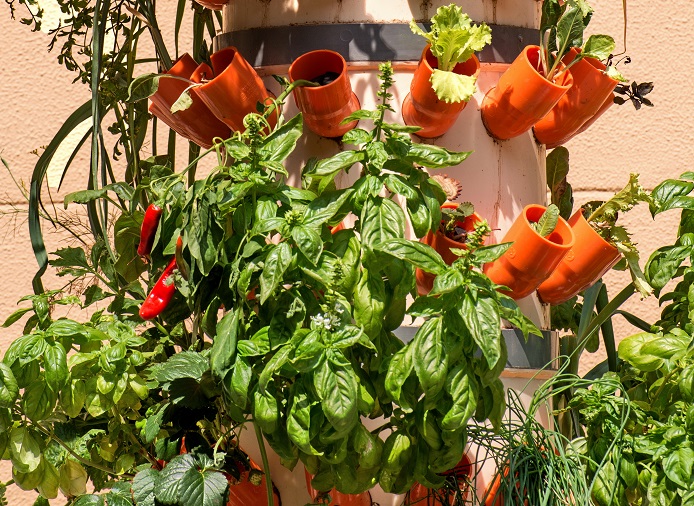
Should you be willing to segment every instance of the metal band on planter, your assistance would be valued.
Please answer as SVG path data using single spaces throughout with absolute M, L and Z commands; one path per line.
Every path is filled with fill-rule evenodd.
M 235 46 L 254 67 L 260 67 L 289 64 L 300 55 L 313 50 L 327 49 L 340 53 L 347 62 L 416 61 L 420 58 L 423 45 L 422 38 L 412 33 L 407 23 L 384 24 L 356 23 L 358 24 L 333 24 L 299 25 L 249 29 L 219 34 L 215 39 L 215 51 L 230 46 Z M 492 24 L 492 43 L 478 54 L 480 62 L 510 64 L 527 44 L 537 43 L 538 33 L 536 29 Z

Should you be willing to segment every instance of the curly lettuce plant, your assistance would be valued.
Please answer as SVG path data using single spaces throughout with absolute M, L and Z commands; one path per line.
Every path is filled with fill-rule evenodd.
M 440 100 L 449 103 L 468 102 L 475 92 L 476 76 L 469 76 L 457 74 L 453 71 L 456 65 L 467 61 L 476 52 L 481 50 L 487 45 L 491 43 L 491 30 L 485 23 L 474 25 L 468 15 L 464 13 L 460 7 L 454 4 L 437 8 L 436 14 L 432 17 L 430 31 L 426 32 L 420 28 L 414 20 L 409 23 L 412 32 L 423 37 L 429 42 L 431 53 L 437 58 L 438 68 L 434 69 L 431 79 L 432 87 Z

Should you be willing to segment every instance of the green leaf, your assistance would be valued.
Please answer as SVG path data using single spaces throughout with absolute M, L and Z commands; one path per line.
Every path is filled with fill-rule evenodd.
M 270 134 L 263 142 L 258 151 L 262 160 L 274 162 L 283 162 L 291 153 L 295 149 L 297 141 L 302 136 L 303 124 L 302 114 L 298 114 Z
M 443 341 L 443 317 L 436 317 L 425 321 L 414 336 L 413 362 L 415 371 L 426 396 L 433 398 L 443 388 L 448 370 L 448 358 L 444 350 Z
M 531 223 L 532 228 L 542 237 L 548 237 L 556 228 L 559 218 L 559 208 L 554 204 L 552 204 L 546 208 L 539 220 L 535 223 Z
M 495 366 L 501 355 L 501 339 L 503 338 L 500 325 L 500 316 L 498 307 L 494 301 L 480 294 L 475 301 L 470 293 L 466 292 L 459 310 L 460 314 L 476 344 L 480 347 L 490 368 Z
M 254 394 L 253 410 L 254 420 L 265 434 L 273 434 L 277 429 L 280 421 L 280 417 L 278 405 L 278 400 L 269 392 L 264 392 L 257 390 Z
M 357 405 L 358 397 L 358 382 L 355 374 L 351 367 L 340 367 L 330 364 L 330 368 L 335 381 L 335 387 L 327 392 L 327 396 L 323 400 L 321 406 L 328 420 L 338 433 L 346 434 L 359 422 Z
M 60 405 L 67 416 L 71 418 L 77 417 L 81 412 L 86 400 L 86 388 L 84 380 L 73 380 L 70 387 L 62 389 L 60 393 Z
M 436 250 L 427 245 L 417 241 L 412 241 L 402 238 L 393 238 L 384 241 L 374 248 L 375 249 L 399 259 L 410 263 L 416 267 L 434 274 L 442 274 L 448 267 Z
M 217 325 L 217 331 L 210 354 L 210 369 L 217 378 L 224 378 L 232 366 L 235 358 L 240 324 L 240 316 L 242 313 L 242 308 L 240 307 L 227 313 Z
M 136 77 L 130 84 L 128 90 L 128 97 L 127 102 L 136 102 L 148 98 L 158 91 L 160 75 L 154 73 L 150 73 Z
M 320 235 L 315 229 L 302 225 L 298 225 L 292 228 L 291 233 L 292 238 L 300 250 L 313 265 L 317 265 L 321 255 L 323 247 L 323 242 L 321 239 Z
M 302 223 L 307 226 L 318 227 L 333 217 L 353 194 L 352 190 L 339 190 L 337 191 L 325 192 L 311 202 L 307 208 Z
M 190 108 L 193 104 L 193 100 L 189 92 L 186 89 L 177 99 L 171 106 L 170 111 L 172 114 L 176 114 L 177 112 L 184 111 Z
M 226 477 L 220 471 L 207 469 L 200 470 L 193 468 L 185 472 L 181 479 L 179 486 L 179 504 L 186 506 L 221 506 L 225 503 L 224 499 L 228 484 Z
M 92 494 L 83 495 L 74 502 L 73 506 L 104 506 L 104 500 L 101 496 Z
M 250 384 L 252 377 L 252 370 L 248 360 L 244 357 L 238 357 L 231 375 L 227 374 L 227 378 L 231 380 L 227 387 L 231 400 L 239 409 L 245 409 L 248 404 L 248 393 Z
M 304 389 L 300 384 L 296 384 L 293 389 L 290 407 L 287 420 L 287 433 L 292 442 L 298 446 L 303 452 L 313 456 L 321 453 L 312 447 L 310 430 L 311 426 L 311 403 Z
M 404 224 L 405 220 L 403 211 L 396 203 L 389 199 L 380 197 L 369 197 L 364 204 L 361 217 L 361 239 L 364 246 L 374 248 L 386 240 L 404 237 Z
M 321 160 L 317 164 L 307 166 L 304 172 L 304 176 L 329 176 L 336 173 L 341 170 L 351 168 L 354 164 L 364 160 L 364 152 L 360 151 L 349 151 L 343 151 L 329 158 Z
M 86 204 L 95 200 L 105 197 L 107 194 L 107 189 L 100 189 L 98 190 L 84 190 L 70 193 L 65 196 L 64 201 L 64 208 L 67 209 L 70 203 Z
M 568 49 L 572 47 L 581 47 L 583 43 L 583 33 L 585 28 L 582 9 L 581 10 L 574 1 L 570 1 L 565 4 L 565 10 L 557 24 L 557 41 L 558 49 L 557 58 L 561 59 Z
M 562 146 L 559 146 L 551 151 L 546 158 L 546 172 L 547 184 L 551 193 L 551 203 L 559 206 L 561 218 L 568 219 L 572 213 L 573 201 L 572 189 L 567 180 L 569 169 L 569 150 Z
M 144 431 L 144 440 L 147 444 L 154 442 L 160 431 L 164 416 L 169 406 L 167 403 L 163 405 L 160 405 L 154 414 L 146 418 L 146 423 Z
M 458 165 L 464 161 L 472 152 L 454 152 L 442 147 L 427 144 L 413 143 L 409 149 L 405 159 L 410 162 L 421 165 L 428 168 L 444 168 Z
M 456 431 L 464 427 L 469 419 L 475 411 L 477 406 L 477 401 L 476 384 L 469 374 L 466 365 L 462 364 L 451 370 L 446 379 L 446 390 L 451 396 L 453 400 L 453 404 L 440 423 L 443 430 Z
M 389 364 L 385 380 L 385 389 L 396 402 L 400 403 L 401 391 L 404 384 L 410 375 L 414 367 L 413 358 L 413 345 L 408 344 L 397 352 L 393 357 Z
M 19 388 L 16 380 L 9 366 L 2 362 L 0 362 L 0 408 L 12 408 L 19 396 Z
M 383 316 L 385 309 L 386 296 L 385 291 L 385 285 L 381 277 L 364 268 L 362 272 L 354 293 L 354 317 L 357 325 L 361 326 L 366 334 L 373 340 L 380 335 L 383 323 Z
M 663 462 L 663 469 L 667 477 L 682 488 L 686 489 L 690 488 L 694 462 L 694 451 L 689 447 L 681 446 L 676 450 L 669 453 L 665 458 Z
M 446 71 L 435 69 L 432 74 L 431 79 L 431 84 L 438 98 L 445 103 L 453 103 L 468 102 L 472 97 L 476 90 L 476 76 L 461 75 L 450 71 Z
M 264 392 L 268 384 L 274 375 L 276 373 L 287 363 L 293 350 L 291 345 L 287 344 L 279 348 L 275 354 L 266 364 L 258 379 L 258 383 L 260 390 Z
M 69 373 L 67 363 L 66 351 L 60 343 L 56 342 L 48 345 L 44 354 L 44 365 L 46 382 L 53 392 L 58 393 L 69 379 Z
M 292 256 L 292 252 L 290 246 L 285 242 L 283 242 L 273 248 L 266 258 L 264 267 L 260 277 L 260 286 L 261 290 L 260 299 L 260 303 L 264 304 L 280 283 L 283 278 L 285 272 L 291 262 Z
M 197 352 L 182 351 L 170 357 L 166 362 L 155 367 L 150 376 L 160 383 L 170 382 L 182 378 L 193 378 L 197 380 L 201 380 L 204 373 L 210 369 L 210 365 L 208 359 Z M 232 321 L 237 312 L 229 312 L 225 316 L 229 316 Z M 224 326 L 223 330 L 227 333 L 230 329 Z M 219 325 L 223 326 L 224 318 Z M 229 319 L 226 323 L 230 323 Z
M 33 421 L 41 421 L 51 414 L 55 406 L 57 399 L 57 393 L 52 390 L 44 378 L 40 377 L 38 380 L 31 383 L 26 387 L 22 401 L 23 408 L 26 415 Z
M 581 52 L 581 57 L 587 57 L 594 58 L 601 61 L 608 59 L 610 55 L 614 53 L 615 45 L 615 41 L 611 36 L 605 35 L 591 35 L 587 40 L 584 45 Z
M 190 453 L 174 457 L 158 475 L 155 482 L 154 493 L 156 500 L 165 504 L 178 504 L 183 487 L 181 485 L 183 476 L 190 470 L 196 470 L 195 461 L 194 457 Z
M 42 442 L 35 431 L 25 426 L 20 426 L 12 429 L 9 440 L 10 458 L 15 469 L 23 473 L 29 473 L 37 469 L 41 462 L 41 456 Z

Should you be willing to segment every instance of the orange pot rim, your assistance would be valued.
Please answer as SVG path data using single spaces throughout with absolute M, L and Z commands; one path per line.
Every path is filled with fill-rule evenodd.
M 522 64 L 536 73 L 550 86 L 559 90 L 566 90 L 570 89 L 573 84 L 573 78 L 571 77 L 568 84 L 564 85 L 559 85 L 553 81 L 549 81 L 539 70 L 530 64 L 530 59 L 528 55 L 530 50 L 537 50 L 538 54 L 541 48 L 536 45 L 528 45 L 520 52 L 525 56 L 522 59 Z M 538 55 L 538 62 L 539 60 L 539 53 Z M 570 68 L 569 70 L 566 72 L 570 72 Z
M 346 59 L 338 52 L 326 49 L 320 49 L 307 52 L 299 56 L 293 61 L 288 70 L 288 75 L 290 79 L 290 82 L 294 82 L 298 80 L 291 76 L 296 63 L 303 58 L 311 56 L 315 56 L 320 53 L 334 55 L 341 59 L 342 68 L 340 75 L 348 71 Z M 311 87 L 307 86 L 301 88 L 303 92 L 312 93 L 323 90 L 326 90 L 335 85 L 339 86 L 340 82 L 336 79 L 326 85 L 322 85 L 315 87 Z
M 567 221 L 560 217 L 555 228 L 554 232 L 558 232 L 557 228 L 563 223 L 570 232 L 570 241 L 567 243 L 558 243 L 550 240 L 546 237 L 544 237 L 537 233 L 531 225 L 532 222 L 529 220 L 527 214 L 530 209 L 541 209 L 546 210 L 546 207 L 539 204 L 528 204 L 523 210 L 523 211 L 519 217 L 523 219 L 530 230 L 538 236 L 547 246 L 556 247 L 558 246 L 566 248 L 567 250 L 574 246 L 575 242 L 575 238 L 571 229 L 571 227 Z
M 618 249 L 611 243 L 600 236 L 590 223 L 588 222 L 583 214 L 583 208 L 579 208 L 567 221 L 571 228 L 573 229 L 576 222 L 581 221 L 585 222 L 585 225 L 590 229 L 589 233 L 593 239 L 598 241 L 602 243 L 605 247 L 609 248 L 612 253 L 620 253 Z
M 469 59 L 463 62 L 460 62 L 456 64 L 453 70 L 449 71 L 455 73 L 459 75 L 463 75 L 472 77 L 476 77 L 480 74 L 481 65 L 477 56 L 473 53 Z M 434 70 L 441 70 L 437 67 L 435 68 L 431 66 L 428 60 L 427 56 L 430 55 L 436 60 L 436 58 L 431 51 L 431 45 L 427 44 L 423 50 L 420 59 L 419 65 L 425 64 L 429 71 L 433 73 Z M 475 72 L 472 74 L 464 74 L 454 70 L 459 66 L 467 64 L 469 61 L 473 61 L 475 64 Z

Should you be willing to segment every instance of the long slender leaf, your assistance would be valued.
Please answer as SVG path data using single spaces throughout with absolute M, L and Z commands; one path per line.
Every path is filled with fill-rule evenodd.
M 32 246 L 39 268 L 32 281 L 33 290 L 38 294 L 44 291 L 41 279 L 48 265 L 48 259 L 40 223 L 41 189 L 46 176 L 49 165 L 59 147 L 72 131 L 91 116 L 91 101 L 87 101 L 70 115 L 41 155 L 34 168 L 31 179 L 28 215 L 29 232 Z
M 610 315 L 601 326 L 601 330 L 606 351 L 609 368 L 610 371 L 617 372 L 617 368 L 618 360 L 614 332 Z M 596 302 L 596 309 L 599 313 L 606 307 L 609 302 L 606 286 L 603 284 L 600 288 Z

